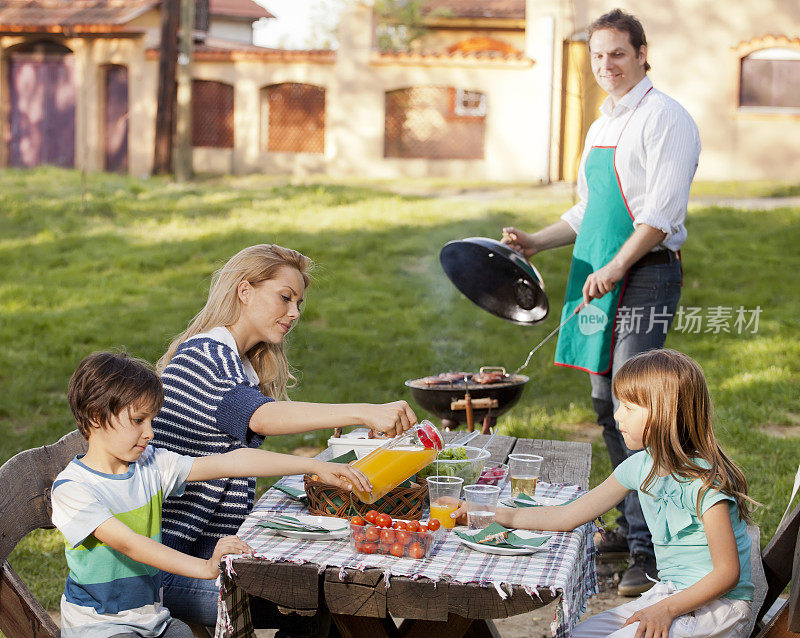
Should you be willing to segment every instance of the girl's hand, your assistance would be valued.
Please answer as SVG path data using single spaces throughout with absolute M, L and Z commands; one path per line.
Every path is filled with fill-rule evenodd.
M 451 513 L 450 517 L 456 520 L 456 524 L 463 525 L 467 525 L 467 506 L 464 500 L 453 499 L 446 497 L 440 500 L 444 502 L 453 501 L 457 501 L 458 505 L 457 509 Z
M 216 544 L 213 555 L 207 561 L 208 574 L 207 579 L 216 578 L 219 574 L 219 565 L 224 555 L 229 554 L 252 554 L 253 550 L 248 544 L 241 540 L 238 536 L 233 535 L 221 538 Z
M 318 461 L 318 465 L 314 467 L 313 472 L 318 475 L 321 481 L 328 484 L 337 486 L 346 490 L 352 490 L 354 487 L 360 491 L 370 493 L 373 488 L 367 477 L 359 470 L 349 465 L 341 463 L 334 463 Z
M 665 600 L 640 610 L 627 619 L 623 627 L 638 622 L 639 624 L 634 638 L 668 638 L 670 628 L 676 616 L 669 610 Z
M 528 258 L 538 252 L 530 234 L 513 227 L 505 227 L 502 231 L 502 236 L 501 243 L 505 244 Z
M 405 400 L 381 404 L 363 404 L 361 412 L 361 418 L 367 426 L 376 431 L 391 437 L 401 434 L 417 423 L 417 417 Z

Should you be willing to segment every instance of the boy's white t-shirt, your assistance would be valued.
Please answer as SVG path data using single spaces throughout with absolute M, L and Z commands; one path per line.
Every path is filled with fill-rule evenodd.
M 148 446 L 138 461 L 131 464 L 125 474 L 106 474 L 87 467 L 78 456 L 57 476 L 52 489 L 52 522 L 65 537 L 65 553 L 70 570 L 61 602 L 62 638 L 100 638 L 131 631 L 141 636 L 154 637 L 162 633 L 170 619 L 169 611 L 162 604 L 161 573 L 158 569 L 136 562 L 96 539 L 92 534 L 100 524 L 112 517 L 121 521 L 135 532 L 161 542 L 161 509 L 164 498 L 182 493 L 194 459 L 165 450 Z

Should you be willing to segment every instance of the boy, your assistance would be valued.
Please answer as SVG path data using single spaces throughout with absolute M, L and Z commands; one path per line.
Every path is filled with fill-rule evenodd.
M 350 466 L 245 448 L 222 454 L 194 458 L 147 446 L 153 435 L 151 422 L 164 401 L 160 379 L 142 362 L 119 353 L 97 352 L 82 360 L 69 382 L 68 400 L 82 435 L 90 441 L 87 453 L 74 459 L 55 479 L 52 490 L 53 522 L 65 537 L 67 562 L 70 569 L 61 603 L 62 638 L 82 637 L 137 636 L 167 638 L 192 637 L 187 625 L 171 618 L 168 610 L 162 606 L 161 571 L 165 571 L 196 578 L 215 579 L 222 555 L 253 551 L 235 535 L 220 539 L 211 558 L 207 560 L 186 555 L 160 543 L 161 504 L 166 497 L 181 494 L 187 481 L 202 481 L 226 477 L 273 476 L 302 473 L 317 473 L 323 481 L 348 489 L 353 485 L 368 492 L 371 488 L 365 476 Z

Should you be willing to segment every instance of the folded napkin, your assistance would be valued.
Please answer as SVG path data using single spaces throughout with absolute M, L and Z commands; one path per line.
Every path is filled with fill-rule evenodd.
M 461 530 L 454 530 L 458 536 L 468 541 L 476 543 L 490 536 L 504 532 L 508 532 L 505 539 L 500 538 L 480 544 L 487 546 L 498 547 L 536 548 L 541 546 L 549 540 L 550 535 L 545 535 L 527 530 L 509 530 L 503 526 L 497 523 L 493 523 L 482 530 L 466 532 Z
M 305 505 L 308 505 L 308 498 L 304 490 L 286 485 L 276 484 L 271 487 L 282 492 L 291 498 Z
M 272 517 L 263 519 L 257 523 L 257 526 L 264 528 L 278 530 L 308 532 L 325 533 L 329 533 L 333 531 L 325 527 L 309 523 L 305 523 L 293 517 L 286 515 L 277 515 Z M 342 521 L 342 529 L 346 528 L 346 522 Z
M 556 506 L 565 505 L 572 502 L 578 498 L 578 497 L 561 502 L 549 503 L 543 503 L 528 495 L 523 493 L 515 497 L 502 500 L 501 504 L 506 507 L 513 508 L 520 508 L 545 506 Z
M 329 462 L 338 463 L 343 463 L 348 464 L 358 459 L 355 451 L 351 450 L 330 460 Z

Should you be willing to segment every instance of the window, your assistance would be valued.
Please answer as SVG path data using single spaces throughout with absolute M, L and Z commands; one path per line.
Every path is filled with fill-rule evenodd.
M 325 88 L 299 83 L 284 83 L 263 88 L 261 94 L 262 132 L 266 132 L 265 150 L 272 152 L 324 153 L 325 123 Z
M 485 118 L 487 106 L 485 94 L 448 87 L 434 87 L 414 87 L 387 92 L 385 96 L 385 128 L 384 157 L 440 159 L 484 159 Z
M 192 146 L 197 147 L 232 148 L 234 144 L 234 89 L 232 85 L 215 81 L 194 80 L 192 86 Z
M 800 50 L 786 47 L 775 47 L 756 51 L 741 59 L 740 96 L 740 107 L 790 108 L 800 108 Z

